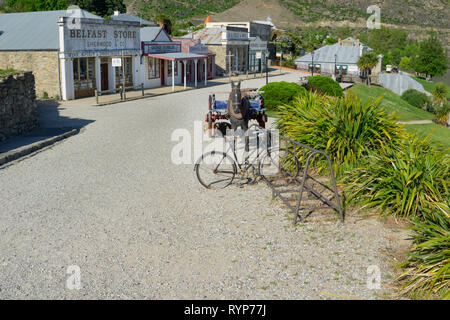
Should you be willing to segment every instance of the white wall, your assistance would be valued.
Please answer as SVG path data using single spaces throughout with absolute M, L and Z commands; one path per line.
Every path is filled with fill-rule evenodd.
M 112 67 L 112 63 L 111 59 L 109 59 L 108 64 L 108 84 L 109 90 L 115 89 L 116 88 L 115 69 L 116 68 Z
M 161 78 L 151 79 L 148 78 L 148 57 L 144 57 L 144 62 L 142 66 L 141 64 L 141 70 L 140 72 L 142 73 L 143 77 L 144 88 L 147 89 L 152 88 L 161 87 Z M 171 61 L 166 60 L 164 73 L 165 71 L 165 81 L 166 85 L 171 86 L 172 84 L 172 77 L 168 75 L 168 63 L 171 63 Z M 179 62 L 175 62 L 178 63 L 178 74 L 175 78 L 175 84 L 177 85 L 182 83 L 181 74 L 182 74 L 181 67 L 181 63 Z
M 73 73 L 73 59 L 60 59 L 61 69 L 61 79 L 62 99 L 65 100 L 71 100 L 75 98 L 74 90 Z
M 140 64 L 140 56 L 138 55 L 132 57 L 133 77 L 133 85 L 136 87 L 141 85 L 141 83 L 143 83 L 142 79 L 142 75 L 143 71 Z

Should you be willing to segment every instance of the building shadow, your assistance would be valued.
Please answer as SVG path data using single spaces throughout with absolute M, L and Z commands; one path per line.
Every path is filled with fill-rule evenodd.
M 79 131 L 80 129 L 95 121 L 86 119 L 65 117 L 60 115 L 61 108 L 59 108 L 60 104 L 58 101 L 50 100 L 36 100 L 38 112 L 38 126 L 33 130 L 29 132 L 6 140 L 0 143 L 0 154 L 4 153 L 46 140 L 69 132 L 75 129 Z

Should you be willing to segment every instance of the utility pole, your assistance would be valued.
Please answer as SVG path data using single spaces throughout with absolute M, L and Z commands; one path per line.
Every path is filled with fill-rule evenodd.
M 229 60 L 228 65 L 229 73 L 228 71 L 229 76 L 229 80 L 231 84 L 231 57 L 235 56 L 231 54 L 231 51 L 230 54 L 226 55 L 226 56 L 228 59 Z
M 269 51 L 266 51 L 265 54 L 265 62 L 266 78 L 266 84 L 268 84 L 268 59 Z

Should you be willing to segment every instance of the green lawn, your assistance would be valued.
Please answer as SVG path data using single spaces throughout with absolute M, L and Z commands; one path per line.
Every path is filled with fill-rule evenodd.
M 425 90 L 431 93 L 438 82 L 430 81 L 426 81 L 425 79 L 418 77 L 413 77 L 415 80 L 422 84 Z M 446 97 L 449 98 L 450 98 L 450 86 L 445 85 L 447 89 L 447 93 Z
M 399 96 L 391 91 L 381 87 L 372 85 L 370 88 L 364 85 L 355 85 L 350 89 L 353 93 L 357 93 L 361 97 L 364 102 L 371 98 L 376 98 L 382 95 L 385 95 L 381 101 L 381 105 L 388 110 L 395 113 L 399 116 L 399 120 L 405 121 L 414 120 L 429 120 L 433 119 L 433 114 L 421 109 L 415 107 L 411 105 L 405 101 Z
M 445 148 L 450 148 L 450 129 L 440 125 L 434 124 L 412 125 L 405 125 L 405 129 L 409 132 L 416 133 L 421 137 L 425 138 L 429 133 L 430 135 L 429 140 L 433 142 L 438 145 L 442 145 Z

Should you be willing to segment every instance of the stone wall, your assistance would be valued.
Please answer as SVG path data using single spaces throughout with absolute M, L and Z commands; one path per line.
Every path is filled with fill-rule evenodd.
M 37 126 L 38 122 L 38 113 L 36 104 L 35 83 L 34 75 L 30 72 L 26 72 L 24 73 L 8 76 L 5 78 L 0 78 L 0 142 L 14 136 L 22 134 L 31 130 Z
M 208 45 L 207 48 L 216 54 L 215 59 L 215 75 L 217 76 L 221 76 L 225 73 L 226 73 L 227 68 L 226 57 L 226 47 L 221 45 Z
M 57 51 L 0 51 L 0 69 L 7 69 L 11 68 L 17 70 L 26 70 L 32 71 L 35 77 L 36 94 L 38 98 L 42 98 L 45 91 L 51 99 L 60 95 L 59 91 L 58 68 L 58 60 Z

